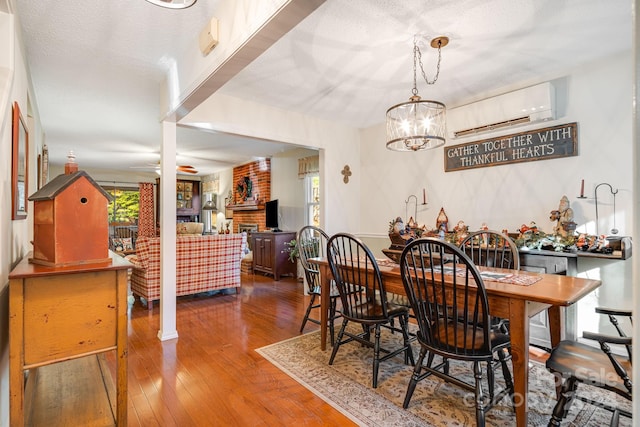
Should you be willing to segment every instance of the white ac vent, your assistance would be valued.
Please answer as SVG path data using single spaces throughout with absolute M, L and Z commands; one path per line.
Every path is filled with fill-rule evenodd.
M 555 91 L 553 85 L 549 82 L 540 84 L 486 99 L 447 110 L 447 129 L 451 138 L 455 138 L 493 131 L 513 126 L 547 120 L 555 119 Z

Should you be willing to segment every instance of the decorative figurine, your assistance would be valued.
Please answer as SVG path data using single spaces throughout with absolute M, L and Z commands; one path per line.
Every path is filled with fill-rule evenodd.
M 554 234 L 562 237 L 566 237 L 574 232 L 577 224 L 573 220 L 573 211 L 570 207 L 570 202 L 566 195 L 561 198 L 558 210 L 554 210 L 550 212 L 550 221 L 557 221 L 557 224 L 554 228 Z
M 453 229 L 453 231 L 455 234 L 455 242 L 458 246 L 459 245 L 469 233 L 468 234 L 469 227 L 463 222 L 465 221 L 460 220 Z
M 448 218 L 444 210 L 444 208 L 441 208 L 436 221 L 436 228 L 440 233 L 440 230 L 444 230 L 445 233 L 449 232 L 448 227 Z

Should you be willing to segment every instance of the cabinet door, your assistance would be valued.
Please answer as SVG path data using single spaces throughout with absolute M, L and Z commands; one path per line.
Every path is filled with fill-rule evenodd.
M 271 238 L 262 236 L 256 236 L 254 239 L 254 247 L 253 251 L 254 261 L 254 268 L 260 271 L 269 273 L 273 271 L 272 255 L 271 253 L 273 244 Z
M 521 270 L 548 274 L 575 275 L 577 270 L 577 258 L 568 256 L 552 255 L 547 255 L 536 253 L 520 253 Z M 550 350 L 551 346 L 549 331 L 549 324 L 547 311 L 545 310 L 530 319 L 530 343 Z M 569 330 L 575 323 L 570 317 L 576 314 L 572 308 L 562 310 L 565 312 L 565 324 L 567 336 L 571 336 L 571 331 Z
M 269 237 L 262 238 L 262 243 L 263 249 L 262 247 L 263 259 L 263 264 L 262 264 L 265 268 L 271 272 L 273 272 L 274 266 L 274 255 L 273 257 L 274 249 L 274 242 L 273 238 Z

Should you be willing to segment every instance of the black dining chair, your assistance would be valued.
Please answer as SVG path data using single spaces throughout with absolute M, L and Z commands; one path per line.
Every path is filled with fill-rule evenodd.
M 472 261 L 477 266 L 490 267 L 519 270 L 520 266 L 519 254 L 516 243 L 506 234 L 491 230 L 479 230 L 469 234 L 459 245 L 462 250 Z M 504 333 L 508 333 L 508 319 L 492 317 L 493 326 L 500 329 Z
M 520 266 L 519 253 L 516 244 L 508 235 L 492 230 L 480 230 L 471 233 L 461 242 L 459 246 L 475 265 L 480 266 L 519 270 Z
M 297 239 L 298 256 L 304 271 L 307 284 L 308 293 L 310 298 L 300 329 L 300 333 L 302 333 L 307 322 L 311 322 L 319 325 L 321 321 L 317 318 L 310 317 L 312 310 L 320 308 L 321 286 L 319 269 L 317 264 L 310 263 L 308 259 L 326 256 L 326 247 L 329 236 L 320 228 L 313 226 L 305 226 L 298 231 Z M 330 301 L 328 325 L 330 334 L 331 345 L 333 346 L 334 342 L 334 321 L 336 317 L 340 317 L 336 310 L 337 302 L 339 295 L 335 282 L 331 280 L 330 293 Z
M 470 258 L 454 245 L 434 238 L 421 238 L 407 244 L 400 258 L 401 274 L 404 286 L 418 324 L 417 338 L 421 348 L 402 406 L 407 409 L 418 382 L 432 375 L 475 393 L 476 420 L 478 426 L 485 426 L 485 413 L 507 395 L 513 400 L 514 388 L 511 373 L 507 363 L 511 358 L 509 336 L 491 327 L 489 304 L 482 277 Z M 471 362 L 473 366 L 474 383 L 467 382 L 449 372 L 449 359 Z M 502 369 L 505 386 L 499 393 L 495 392 L 495 370 L 499 364 Z M 488 399 L 482 383 L 484 362 L 487 367 Z M 434 365 L 435 355 L 442 358 L 441 363 Z M 423 364 L 427 356 L 427 364 Z
M 553 410 L 548 426 L 560 426 L 562 420 L 567 414 L 574 399 L 578 399 L 612 412 L 610 426 L 617 426 L 621 415 L 629 418 L 633 415 L 628 411 L 600 401 L 595 401 L 579 393 L 578 384 L 581 383 L 608 390 L 630 401 L 632 400 L 632 339 L 625 334 L 619 324 L 619 318 L 628 319 L 630 326 L 632 321 L 632 311 L 597 307 L 596 313 L 607 315 L 609 319 L 618 332 L 618 336 L 613 336 L 588 332 L 583 332 L 583 338 L 598 343 L 599 347 L 595 347 L 578 341 L 566 340 L 562 341 L 552 351 L 546 362 L 547 369 L 555 375 L 558 400 Z M 614 353 L 611 346 L 622 348 L 623 352 Z
M 374 349 L 372 387 L 377 388 L 379 363 L 404 352 L 404 363 L 414 365 L 414 360 L 411 345 L 412 340 L 408 331 L 408 308 L 387 302 L 387 295 L 379 267 L 369 248 L 359 239 L 349 233 L 338 233 L 329 239 L 327 245 L 328 262 L 340 296 L 343 321 L 328 364 L 332 365 L 341 346 L 353 341 Z M 381 348 L 381 331 L 383 327 L 394 332 L 402 332 L 403 345 L 394 349 Z M 362 325 L 362 333 L 346 329 L 350 321 Z M 399 328 L 391 324 L 394 319 L 399 319 Z M 371 342 L 372 331 L 375 337 Z

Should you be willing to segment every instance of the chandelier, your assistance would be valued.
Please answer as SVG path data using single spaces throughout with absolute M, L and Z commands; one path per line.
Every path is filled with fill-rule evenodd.
M 198 0 L 147 0 L 148 2 L 158 6 L 173 9 L 185 9 L 193 5 Z
M 432 85 L 437 81 L 440 72 L 441 48 L 445 47 L 449 41 L 448 37 L 443 36 L 432 39 L 430 46 L 438 49 L 438 58 L 436 75 L 431 82 L 426 76 L 421 59 L 422 54 L 414 37 L 413 57 L 414 61 L 413 70 L 413 84 L 412 95 L 408 102 L 395 105 L 388 109 L 386 113 L 387 143 L 387 148 L 394 151 L 416 151 L 436 148 L 445 144 L 446 118 L 446 108 L 443 103 L 431 100 L 423 100 L 418 96 L 417 83 L 417 65 L 419 64 L 422 75 L 427 84 Z

